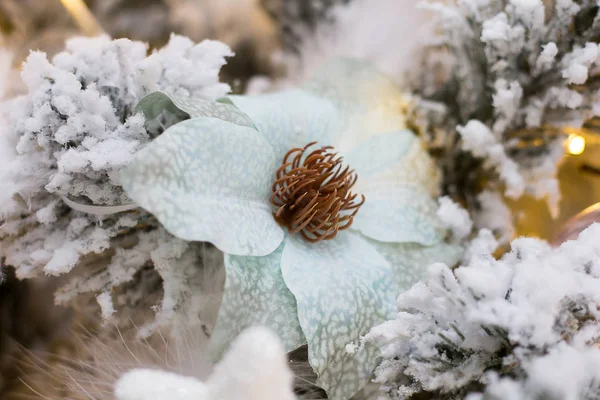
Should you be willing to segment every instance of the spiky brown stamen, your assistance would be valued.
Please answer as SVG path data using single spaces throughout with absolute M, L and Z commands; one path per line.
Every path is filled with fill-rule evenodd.
M 353 194 L 350 190 L 357 180 L 357 176 L 354 170 L 350 170 L 348 166 L 344 168 L 342 164 L 342 158 L 336 154 L 331 146 L 325 146 L 312 152 L 305 156 L 307 149 L 317 143 L 313 142 L 302 148 L 293 148 L 284 157 L 282 165 L 276 172 L 276 179 L 273 183 L 271 201 L 278 208 L 274 215 L 277 221 L 288 228 L 291 233 L 301 232 L 302 236 L 308 241 L 313 243 L 323 240 L 333 239 L 339 231 L 346 229 L 351 225 L 356 214 L 365 201 L 365 197 L 361 195 L 361 200 L 357 202 L 357 194 Z

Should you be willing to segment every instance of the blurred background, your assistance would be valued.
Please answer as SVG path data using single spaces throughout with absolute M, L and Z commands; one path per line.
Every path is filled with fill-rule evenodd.
M 560 204 L 560 213 L 557 218 L 552 218 L 549 211 L 544 202 L 527 197 L 521 199 L 517 201 L 509 201 L 515 218 L 515 225 L 518 235 L 524 235 L 538 237 L 549 240 L 557 240 L 571 224 L 575 223 L 574 218 L 583 219 L 589 213 L 593 211 L 596 219 L 600 223 L 600 215 L 597 210 L 588 209 L 600 201 L 600 141 L 598 137 L 600 126 L 597 121 L 591 121 L 582 129 L 569 130 L 569 136 L 565 143 L 565 155 L 560 166 L 558 175 L 562 197 Z

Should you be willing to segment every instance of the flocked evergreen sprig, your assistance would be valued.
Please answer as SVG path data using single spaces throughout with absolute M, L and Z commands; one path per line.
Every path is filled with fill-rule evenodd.
M 181 241 L 168 234 L 149 213 L 139 210 L 121 213 L 79 212 L 89 206 L 119 207 L 130 203 L 120 186 L 117 173 L 135 154 L 169 125 L 188 116 L 179 114 L 163 114 L 147 125 L 143 115 L 135 112 L 135 106 L 146 93 L 158 90 L 175 93 L 179 96 L 215 99 L 226 94 L 230 89 L 228 85 L 219 82 L 218 73 L 232 52 L 221 42 L 205 41 L 197 45 L 185 37 L 173 36 L 167 46 L 149 55 L 146 44 L 125 39 L 114 40 L 104 37 L 92 39 L 76 38 L 67 42 L 66 50 L 49 61 L 43 53 L 33 52 L 23 66 L 22 78 L 28 93 L 3 104 L 2 161 L 0 185 L 0 257 L 5 264 L 15 267 L 18 278 L 65 274 L 78 267 L 64 287 L 57 292 L 57 300 L 64 303 L 82 293 L 96 293 L 105 318 L 115 313 L 112 294 L 122 293 L 115 303 L 125 305 L 148 296 L 140 270 L 154 268 L 163 279 L 164 296 L 158 316 L 169 317 L 193 291 L 190 286 L 201 282 L 206 272 L 200 267 L 207 254 L 207 246 Z M 119 293 L 113 289 L 135 280 L 139 284 Z
M 384 360 L 376 372 L 376 381 L 383 384 L 384 399 L 406 399 L 417 393 L 428 393 L 437 399 L 462 399 L 467 393 L 485 390 L 485 399 L 583 399 L 598 394 L 600 351 L 597 346 L 600 335 L 600 250 L 597 239 L 600 232 L 600 225 L 596 224 L 581 234 L 578 240 L 564 243 L 560 248 L 553 249 L 542 240 L 523 238 L 512 241 L 512 251 L 497 261 L 491 254 L 497 244 L 490 231 L 483 230 L 467 252 L 464 265 L 453 271 L 441 264 L 430 266 L 427 279 L 399 297 L 398 304 L 400 311 L 396 319 L 377 327 L 367 336 L 367 340 L 379 343 L 384 353 Z
M 473 213 L 488 213 L 491 198 L 497 205 L 501 194 L 510 198 L 518 198 L 525 194 L 547 200 L 552 213 L 556 214 L 560 195 L 555 177 L 558 162 L 562 155 L 563 127 L 577 128 L 600 112 L 596 103 L 599 94 L 597 80 L 599 49 L 596 42 L 600 35 L 600 20 L 597 1 L 590 0 L 558 0 L 544 4 L 541 0 L 466 0 L 448 4 L 427 2 L 421 5 L 437 12 L 439 33 L 436 42 L 424 51 L 424 63 L 416 89 L 420 99 L 415 110 L 415 124 L 430 144 L 432 152 L 438 155 L 444 172 L 445 191 L 465 203 Z

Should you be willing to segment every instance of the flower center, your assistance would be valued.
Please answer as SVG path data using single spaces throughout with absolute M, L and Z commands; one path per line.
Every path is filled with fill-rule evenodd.
M 313 142 L 302 148 L 291 149 L 284 157 L 282 165 L 276 172 L 276 179 L 273 183 L 271 201 L 278 209 L 274 214 L 276 220 L 289 229 L 290 233 L 300 232 L 306 240 L 313 243 L 334 238 L 338 231 L 346 229 L 351 225 L 356 214 L 365 201 L 365 197 L 361 194 L 361 200 L 357 201 L 357 194 L 353 194 L 350 190 L 357 180 L 357 176 L 354 170 L 350 170 L 348 166 L 344 168 L 342 164 L 342 158 L 332 151 L 333 147 L 325 146 L 306 155 L 307 149 L 317 143 Z

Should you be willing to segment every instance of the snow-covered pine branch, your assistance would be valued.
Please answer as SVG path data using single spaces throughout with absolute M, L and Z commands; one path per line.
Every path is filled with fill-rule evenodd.
M 147 44 L 126 39 L 112 40 L 107 37 L 70 39 L 65 49 L 49 61 L 44 53 L 32 52 L 23 66 L 22 79 L 27 89 L 26 95 L 2 103 L 2 130 L 0 134 L 0 152 L 3 156 L 0 172 L 0 258 L 14 267 L 19 278 L 29 278 L 40 274 L 61 275 L 81 266 L 57 295 L 57 300 L 65 302 L 82 293 L 97 293 L 104 313 L 111 316 L 113 309 L 111 302 L 113 289 L 127 282 L 139 283 L 140 298 L 145 298 L 139 273 L 144 267 L 154 268 L 162 278 L 164 295 L 159 315 L 167 318 L 190 294 L 200 292 L 190 286 L 203 280 L 203 271 L 199 266 L 206 257 L 206 246 L 181 241 L 168 234 L 151 215 L 141 210 L 109 215 L 92 215 L 72 210 L 65 202 L 72 201 L 85 205 L 108 206 L 122 205 L 130 202 L 119 185 L 117 171 L 167 126 L 185 116 L 163 114 L 153 126 L 147 126 L 143 115 L 134 113 L 135 104 L 147 93 L 158 90 L 213 100 L 229 92 L 229 86 L 219 82 L 219 72 L 232 52 L 226 45 L 211 40 L 196 44 L 184 37 L 173 35 L 167 46 L 149 55 Z M 124 296 L 133 297 L 135 285 Z M 127 299 L 116 299 L 118 303 L 127 303 Z
M 557 165 L 563 154 L 561 129 L 565 127 L 578 127 L 598 114 L 598 86 L 595 77 L 598 71 L 599 51 L 594 39 L 600 34 L 600 17 L 596 0 L 558 0 L 544 4 L 541 0 L 465 0 L 450 4 L 426 1 L 423 6 L 438 13 L 441 34 L 425 53 L 423 70 L 416 89 L 422 99 L 415 108 L 415 122 L 429 142 L 433 152 L 438 155 L 445 172 L 445 191 L 456 199 L 462 199 L 474 213 L 480 206 L 477 196 L 481 190 L 500 192 L 513 199 L 528 194 L 547 201 L 553 214 L 557 215 L 560 196 L 556 179 Z
M 557 249 L 538 239 L 522 238 L 513 241 L 511 251 L 498 260 L 491 255 L 496 246 L 491 232 L 483 230 L 467 252 L 463 266 L 453 271 L 445 265 L 437 264 L 430 266 L 428 278 L 400 296 L 397 301 L 400 311 L 395 319 L 373 329 L 365 339 L 379 344 L 385 359 L 376 372 L 376 381 L 383 385 L 384 398 L 404 399 L 415 393 L 423 391 L 434 393 L 436 398 L 461 399 L 468 393 L 482 390 L 487 383 L 484 399 L 534 399 L 541 398 L 580 399 L 591 393 L 597 396 L 600 384 L 598 339 L 600 335 L 600 236 L 600 224 L 595 224 L 582 233 L 577 240 L 566 242 Z

